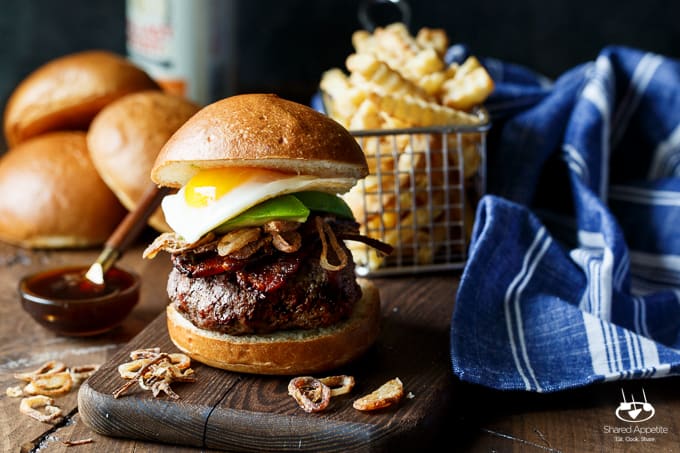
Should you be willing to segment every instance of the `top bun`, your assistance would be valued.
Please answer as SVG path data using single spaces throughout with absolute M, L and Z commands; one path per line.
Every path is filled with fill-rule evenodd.
M 182 187 L 195 174 L 202 169 L 231 166 L 259 167 L 292 173 L 312 175 L 335 180 L 334 188 L 347 190 L 368 173 L 366 159 L 362 150 L 352 135 L 336 121 L 304 105 L 282 99 L 273 94 L 246 94 L 231 97 L 218 101 L 203 108 L 180 128 L 164 146 L 155 162 L 151 175 L 152 180 L 161 186 Z
M 132 211 L 141 200 L 149 186 L 153 184 L 149 176 L 153 164 L 161 148 L 175 131 L 194 114 L 199 110 L 199 106 L 181 97 L 159 91 L 145 91 L 127 95 L 106 106 L 93 120 L 87 134 L 87 142 L 92 160 L 102 178 L 126 208 Z M 149 224 L 158 231 L 172 231 L 164 219 L 162 211 L 159 207 L 149 219 Z
M 106 51 L 85 51 L 64 56 L 50 61 L 33 72 L 18 85 L 9 98 L 4 115 L 4 131 L 7 144 L 12 147 L 29 138 L 49 131 L 60 130 L 85 130 L 94 116 L 108 103 L 126 94 L 137 91 L 160 88 L 145 72 L 122 57 Z
M 80 131 L 64 131 L 45 134 L 27 141 L 11 149 L 0 160 L 0 224 L 0 240 L 27 248 L 70 248 L 96 246 L 104 243 L 126 214 L 126 210 L 102 180 L 91 162 L 86 145 L 85 133 Z

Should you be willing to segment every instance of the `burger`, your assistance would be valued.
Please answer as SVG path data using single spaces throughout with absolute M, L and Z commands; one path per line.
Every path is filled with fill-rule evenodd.
M 341 366 L 361 356 L 375 341 L 379 332 L 380 300 L 378 289 L 368 280 L 356 278 L 353 259 L 344 241 L 361 241 L 389 254 L 389 246 L 362 235 L 349 207 L 339 197 L 369 173 L 364 153 L 350 133 L 335 121 L 309 107 L 268 94 L 249 94 L 230 97 L 204 107 L 177 130 L 160 151 L 151 170 L 151 179 L 158 185 L 179 189 L 162 200 L 163 214 L 172 231 L 161 234 L 144 251 L 145 258 L 152 258 L 162 251 L 169 252 L 173 266 L 168 278 L 167 326 L 172 343 L 195 360 L 217 368 L 246 373 L 284 375 L 321 372 Z

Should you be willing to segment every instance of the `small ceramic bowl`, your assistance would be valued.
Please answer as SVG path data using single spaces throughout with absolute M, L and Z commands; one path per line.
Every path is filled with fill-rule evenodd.
M 140 280 L 137 274 L 113 266 L 105 275 L 105 285 L 98 286 L 87 281 L 83 276 L 89 268 L 76 266 L 44 271 L 24 277 L 19 283 L 18 289 L 23 309 L 31 315 L 33 319 L 44 327 L 60 335 L 69 336 L 88 336 L 100 334 L 120 325 L 139 300 Z

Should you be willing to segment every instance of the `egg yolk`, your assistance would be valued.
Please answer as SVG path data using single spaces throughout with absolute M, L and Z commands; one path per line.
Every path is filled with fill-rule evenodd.
M 230 167 L 228 168 L 219 168 L 202 170 L 191 178 L 185 187 L 185 198 L 187 205 L 194 207 L 205 207 L 219 199 L 230 192 L 234 189 L 250 181 L 261 182 L 267 182 L 283 178 L 287 176 L 285 173 L 278 172 L 270 170 L 247 167 Z

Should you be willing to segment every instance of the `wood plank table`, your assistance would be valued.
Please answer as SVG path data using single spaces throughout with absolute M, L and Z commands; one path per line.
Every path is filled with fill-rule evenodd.
M 393 369 L 402 369 L 409 377 L 405 387 L 418 389 L 412 401 L 406 400 L 392 412 L 377 417 L 388 417 L 393 442 L 383 442 L 366 433 L 367 443 L 354 446 L 356 451 L 423 451 L 438 441 L 447 445 L 446 451 L 625 452 L 680 451 L 680 380 L 676 378 L 603 384 L 551 395 L 499 392 L 458 381 L 451 373 L 448 352 L 448 325 L 453 308 L 459 273 L 375 279 L 383 299 L 384 328 L 378 343 L 352 370 L 363 379 L 379 381 Z M 163 330 L 159 320 L 166 304 L 165 285 L 171 263 L 162 256 L 153 261 L 141 260 L 141 249 L 154 235 L 149 231 L 121 260 L 121 266 L 139 272 L 143 282 L 140 301 L 123 325 L 103 335 L 85 338 L 70 338 L 57 336 L 37 325 L 20 307 L 16 287 L 21 276 L 43 269 L 72 264 L 88 264 L 96 258 L 98 251 L 30 251 L 0 243 L 0 384 L 3 389 L 17 384 L 15 373 L 34 369 L 49 360 L 60 360 L 70 366 L 94 363 L 107 363 L 124 353 L 129 346 L 146 339 L 152 328 Z M 67 415 L 63 423 L 53 426 L 33 420 L 19 412 L 19 399 L 3 395 L 0 399 L 0 446 L 3 451 L 87 451 L 184 452 L 213 450 L 182 445 L 182 437 L 173 445 L 145 440 L 107 436 L 96 433 L 81 419 L 76 391 L 56 400 Z M 656 414 L 647 422 L 636 424 L 622 422 L 614 416 L 623 391 L 639 400 L 643 389 Z M 294 415 L 300 414 L 286 397 L 280 396 L 281 412 Z M 391 357 L 401 357 L 402 361 L 381 362 L 382 350 L 397 346 Z M 271 445 L 271 450 L 278 450 L 275 435 L 252 445 Z M 63 442 L 93 439 L 91 444 L 69 447 Z M 286 386 L 282 377 L 280 382 L 269 383 L 275 390 Z M 385 370 L 384 374 L 362 373 L 364 365 L 366 370 Z M 193 383 L 178 390 L 181 396 Z M 365 380 L 361 391 L 369 388 Z M 409 364 L 422 368 L 415 371 Z

